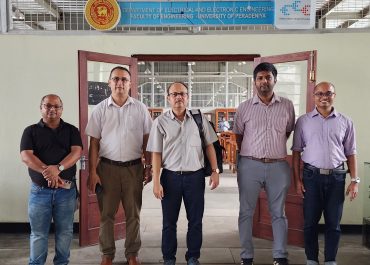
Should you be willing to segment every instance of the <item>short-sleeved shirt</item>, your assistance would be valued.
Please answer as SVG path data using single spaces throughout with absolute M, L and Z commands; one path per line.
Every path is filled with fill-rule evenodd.
M 33 154 L 41 160 L 45 165 L 56 165 L 66 157 L 71 151 L 72 146 L 82 146 L 82 142 L 80 134 L 77 128 L 70 124 L 65 122 L 61 119 L 58 127 L 54 129 L 47 127 L 41 119 L 38 123 L 27 127 L 24 131 L 21 140 L 20 147 L 20 151 L 29 150 L 33 150 Z M 29 174 L 33 182 L 41 186 L 47 187 L 47 183 L 42 174 L 28 167 Z M 76 172 L 76 165 L 75 165 L 59 173 L 61 178 L 67 180 L 71 180 L 75 178 Z
M 287 135 L 293 131 L 294 127 L 295 115 L 293 103 L 289 99 L 279 96 L 274 93 L 273 97 L 270 103 L 267 105 L 261 101 L 257 95 L 250 99 L 241 103 L 237 109 L 233 131 L 236 134 L 243 135 L 243 140 L 241 146 L 240 155 L 245 156 L 250 156 L 258 158 L 269 158 L 274 159 L 285 158 L 287 155 L 287 149 L 286 145 L 287 141 Z
M 99 156 L 107 158 L 112 160 L 125 162 L 140 158 L 142 154 L 143 140 L 143 135 L 146 135 L 150 133 L 152 122 L 148 109 L 143 103 L 129 96 L 124 106 L 118 106 L 111 97 L 111 96 L 99 103 L 94 109 L 88 122 L 85 132 L 87 135 L 100 140 Z
M 337 167 L 347 160 L 347 156 L 356 154 L 355 134 L 355 130 L 352 122 L 349 118 L 338 112 L 334 109 L 328 117 L 324 118 L 315 108 L 313 111 L 303 115 L 297 120 L 294 133 L 292 150 L 295 151 L 302 152 L 302 160 L 306 163 L 310 164 L 318 168 L 328 169 L 332 169 Z
M 204 157 L 202 149 L 202 144 L 198 128 L 196 123 L 188 109 L 187 108 L 185 117 L 182 122 L 176 118 L 172 110 L 167 111 L 154 120 L 153 126 L 151 130 L 147 147 L 147 151 L 152 152 L 162 153 L 162 167 L 174 171 L 195 171 L 204 167 Z M 205 140 L 205 144 L 208 145 L 216 141 L 218 138 L 206 117 L 202 113 L 202 118 Z

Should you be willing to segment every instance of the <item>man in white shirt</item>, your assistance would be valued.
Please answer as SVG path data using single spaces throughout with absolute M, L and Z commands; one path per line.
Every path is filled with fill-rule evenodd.
M 97 105 L 90 117 L 85 133 L 90 136 L 89 159 L 89 167 L 90 175 L 88 181 L 88 186 L 91 191 L 95 191 L 97 185 L 101 185 L 102 189 L 97 195 L 101 217 L 100 222 L 99 242 L 102 255 L 101 265 L 111 265 L 116 251 L 114 237 L 114 220 L 121 201 L 125 212 L 126 220 L 125 254 L 129 265 L 136 265 L 140 263 L 137 257 L 141 246 L 140 231 L 140 213 L 142 202 L 142 186 L 151 180 L 151 158 L 149 153 L 145 151 L 152 122 L 149 112 L 144 104 L 129 96 L 129 92 L 131 84 L 131 75 L 128 69 L 121 67 L 114 67 L 111 72 L 108 83 L 112 92 L 111 96 Z M 141 160 L 143 153 L 145 157 L 145 170 Z

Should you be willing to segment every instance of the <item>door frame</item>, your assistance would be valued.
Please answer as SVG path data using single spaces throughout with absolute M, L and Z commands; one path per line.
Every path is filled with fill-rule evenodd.
M 84 148 L 81 155 L 88 159 L 88 136 L 85 135 L 84 130 L 86 127 L 88 120 L 88 72 L 87 74 L 88 61 L 92 61 L 122 65 L 129 65 L 131 74 L 132 73 L 130 95 L 135 98 L 138 98 L 137 81 L 137 59 L 135 58 L 87 51 L 79 50 L 78 53 L 79 90 L 79 125 L 81 138 Z M 97 218 L 96 213 L 91 211 L 89 207 L 91 203 L 97 203 L 96 195 L 89 192 L 87 188 L 88 166 L 88 160 L 85 164 L 85 169 L 80 169 L 80 177 L 79 181 L 80 191 L 79 227 L 79 242 L 80 246 L 84 246 L 96 244 L 98 241 L 98 235 L 99 229 L 91 229 L 89 228 L 91 218 Z M 124 221 L 115 226 L 115 232 L 116 238 L 122 238 L 125 234 L 125 230 Z M 83 111 L 84 107 L 87 110 Z
M 297 61 L 307 61 L 307 79 L 306 102 L 306 112 L 311 112 L 315 105 L 312 96 L 316 81 L 316 72 L 317 50 L 309 51 L 261 57 L 255 59 L 255 66 L 260 63 L 264 62 L 268 62 L 273 64 Z M 303 229 L 303 198 L 297 193 L 293 184 L 292 183 L 287 194 L 286 203 L 286 211 L 290 216 L 293 212 L 295 217 L 292 223 L 288 221 L 288 244 L 302 247 L 304 246 Z M 264 213 L 268 211 L 267 198 L 265 191 L 261 191 L 256 206 L 253 221 L 253 236 L 259 238 L 271 240 L 273 239 L 271 224 Z M 290 166 L 292 165 L 292 161 L 291 156 L 287 156 L 287 160 Z M 293 178 L 293 171 L 291 171 L 291 178 Z M 256 89 L 254 85 L 254 93 L 256 93 Z

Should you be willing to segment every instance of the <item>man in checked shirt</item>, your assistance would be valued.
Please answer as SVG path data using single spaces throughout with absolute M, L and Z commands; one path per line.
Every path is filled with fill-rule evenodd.
M 287 233 L 288 227 L 284 209 L 285 201 L 290 184 L 290 169 L 288 164 L 285 160 L 287 153 L 286 142 L 294 128 L 295 114 L 293 105 L 290 100 L 279 96 L 274 93 L 273 88 L 277 81 L 277 71 L 274 65 L 267 63 L 261 63 L 254 70 L 253 76 L 257 93 L 254 97 L 240 104 L 237 110 L 233 132 L 235 133 L 240 155 L 238 165 L 238 180 L 240 205 L 239 218 L 239 233 L 241 244 L 241 259 L 243 265 L 253 265 L 254 250 L 252 239 L 252 232 L 253 216 L 260 189 L 264 188 L 267 194 L 271 218 L 274 239 L 273 250 L 273 265 L 287 265 Z

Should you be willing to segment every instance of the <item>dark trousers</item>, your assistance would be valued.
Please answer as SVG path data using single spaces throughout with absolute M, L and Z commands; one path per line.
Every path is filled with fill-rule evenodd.
M 322 175 L 316 170 L 308 169 L 305 165 L 303 172 L 303 182 L 306 191 L 304 195 L 304 231 L 305 251 L 307 258 L 307 260 L 318 261 L 318 254 L 319 250 L 318 239 L 318 224 L 322 214 L 324 214 L 325 226 L 325 249 L 324 254 L 325 258 L 325 262 L 334 261 L 336 260 L 341 230 L 340 229 L 340 223 L 342 215 L 344 199 L 345 181 L 346 174 L 340 173 L 332 173 L 328 175 Z
M 161 184 L 163 187 L 164 193 L 164 197 L 161 202 L 162 206 L 163 221 L 162 238 L 162 252 L 164 260 L 176 260 L 177 242 L 177 223 L 182 201 L 183 198 L 188 222 L 187 243 L 187 251 L 185 256 L 186 260 L 192 257 L 198 259 L 200 256 L 200 251 L 202 243 L 202 221 L 204 209 L 205 176 L 202 169 L 190 174 L 178 174 L 169 170 L 163 169 L 161 177 Z

